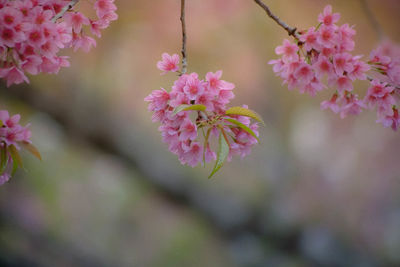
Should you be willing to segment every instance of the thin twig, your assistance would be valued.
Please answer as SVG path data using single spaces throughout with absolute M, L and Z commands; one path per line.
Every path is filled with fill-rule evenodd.
M 374 15 L 368 4 L 367 0 L 360 0 L 362 7 L 367 17 L 371 24 L 378 36 L 379 40 L 382 40 L 384 37 L 384 33 L 381 26 Z
M 274 20 L 274 21 L 288 32 L 289 36 L 293 36 L 294 38 L 299 39 L 299 35 L 297 32 L 297 28 L 293 27 L 291 27 L 284 22 L 278 17 L 272 13 L 268 6 L 260 0 L 254 0 L 260 7 L 264 9 L 268 16 Z
M 186 31 L 185 12 L 185 0 L 181 0 L 181 14 L 180 19 L 182 27 L 182 51 L 181 49 L 182 57 L 182 67 L 181 74 L 185 74 L 187 71 L 187 63 L 186 44 L 187 37 L 186 35 Z
M 63 16 L 66 12 L 74 7 L 79 1 L 80 0 L 71 0 L 63 9 L 52 18 L 52 22 L 55 22 Z

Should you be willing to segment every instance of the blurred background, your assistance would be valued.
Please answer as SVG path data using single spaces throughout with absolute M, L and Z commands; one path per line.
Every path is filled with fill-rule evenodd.
M 213 179 L 206 179 L 213 166 L 191 168 L 180 164 L 163 143 L 143 100 L 153 89 L 169 88 L 177 77 L 173 74 L 161 76 L 156 64 L 163 52 L 179 53 L 181 45 L 179 14 L 180 1 L 117 0 L 119 19 L 105 31 L 96 48 L 89 53 L 66 51 L 71 57 L 71 67 L 62 69 L 59 75 L 42 75 L 30 78 L 32 84 L 0 88 L 0 108 L 22 114 L 22 123 L 32 123 L 33 142 L 40 150 L 44 159 L 42 163 L 26 153 L 22 155 L 28 171 L 19 170 L 9 183 L 0 188 L 0 266 L 276 266 L 400 266 L 400 134 L 375 123 L 377 113 L 365 112 L 358 116 L 343 119 L 329 111 L 321 111 L 318 104 L 329 96 L 326 91 L 314 98 L 289 91 L 273 73 L 268 61 L 275 58 L 274 49 L 287 35 L 252 0 L 187 0 L 188 61 L 190 70 L 203 76 L 209 71 L 224 70 L 223 79 L 236 84 L 234 105 L 247 104 L 263 116 L 267 126 L 261 128 L 261 142 L 245 160 L 236 159 L 225 165 Z M 317 24 L 317 17 L 327 3 L 342 15 L 340 23 L 354 24 L 357 31 L 355 54 L 367 55 L 380 42 L 359 0 L 281 0 L 267 2 L 274 13 L 290 25 L 303 29 Z M 388 38 L 400 43 L 400 0 L 367 0 L 370 7 Z M 360 82 L 355 89 L 363 96 L 368 84 Z

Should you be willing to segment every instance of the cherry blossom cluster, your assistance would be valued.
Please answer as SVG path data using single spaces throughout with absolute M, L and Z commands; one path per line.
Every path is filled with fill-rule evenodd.
M 0 110 L 0 178 L 0 185 L 6 183 L 10 178 L 16 167 L 21 164 L 20 155 L 19 157 L 18 151 L 23 147 L 25 148 L 36 156 L 40 158 L 40 154 L 36 149 L 31 143 L 31 132 L 29 129 L 29 125 L 23 126 L 19 125 L 20 116 L 19 114 L 10 116 L 7 110 Z
M 364 100 L 366 105 L 370 108 L 376 107 L 378 116 L 377 122 L 381 123 L 386 127 L 392 127 L 393 130 L 397 130 L 400 125 L 399 109 L 400 99 L 400 47 L 385 39 L 377 48 L 371 52 L 369 64 L 371 64 L 372 68 L 375 72 L 373 74 L 374 78 L 371 82 L 371 86 L 368 90 Z
M 94 9 L 98 18 L 90 19 L 80 12 L 67 8 L 79 1 L 73 1 L 63 0 L 0 0 L 0 78 L 4 78 L 7 82 L 7 86 L 29 81 L 26 74 L 36 75 L 40 73 L 58 73 L 61 67 L 69 67 L 68 57 L 57 54 L 62 49 L 71 47 L 75 50 L 81 49 L 87 53 L 97 42 L 87 34 L 89 32 L 97 37 L 101 37 L 101 30 L 107 28 L 112 20 L 117 20 L 116 7 L 113 0 L 94 0 Z
M 201 162 L 209 162 L 217 159 L 217 155 L 211 146 L 213 137 L 223 136 L 229 147 L 229 154 L 226 159 L 230 160 L 233 155 L 239 155 L 243 157 L 250 153 L 251 147 L 257 143 L 258 129 L 257 123 L 251 123 L 250 117 L 233 114 L 227 115 L 227 105 L 234 96 L 234 85 L 221 79 L 222 71 L 207 73 L 204 80 L 200 79 L 198 73 L 182 74 L 174 83 L 170 92 L 163 88 L 154 91 L 144 99 L 149 103 L 149 111 L 153 112 L 153 121 L 161 122 L 159 129 L 162 134 L 163 141 L 169 145 L 169 150 L 178 156 L 181 163 L 194 167 Z M 171 56 L 165 53 L 157 65 L 164 74 L 168 72 L 179 72 L 179 58 L 177 54 Z M 242 106 L 242 110 L 248 110 L 246 106 Z
M 350 114 L 356 115 L 366 108 L 372 109 L 377 105 L 378 121 L 386 127 L 390 126 L 396 130 L 399 123 L 394 95 L 397 91 L 392 85 L 399 81 L 398 56 L 395 61 L 383 55 L 383 49 L 378 49 L 373 53 L 372 59 L 368 62 L 361 60 L 362 56 L 351 54 L 355 46 L 353 38 L 355 34 L 353 27 L 346 24 L 340 26 L 336 24 L 340 18 L 340 13 L 332 13 L 332 8 L 329 4 L 318 17 L 319 26 L 310 28 L 295 35 L 295 42 L 293 43 L 288 40 L 284 40 L 283 44 L 277 47 L 275 52 L 282 57 L 277 60 L 272 60 L 268 63 L 273 65 L 274 72 L 284 80 L 284 84 L 288 84 L 289 91 L 297 87 L 301 93 L 307 93 L 314 97 L 318 92 L 328 88 L 334 91 L 330 99 L 321 103 L 321 109 L 330 109 L 336 113 L 340 113 L 341 119 Z M 353 83 L 357 80 L 368 80 L 372 83 L 364 99 L 360 99 L 354 91 Z M 366 74 L 372 70 L 380 71 L 385 79 L 373 79 Z M 391 83 L 385 82 L 387 78 Z

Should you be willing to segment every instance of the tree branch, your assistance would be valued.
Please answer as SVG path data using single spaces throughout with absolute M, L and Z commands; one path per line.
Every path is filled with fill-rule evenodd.
M 299 39 L 299 35 L 297 32 L 297 28 L 293 27 L 291 27 L 284 22 L 278 17 L 272 13 L 268 6 L 260 0 L 254 0 L 256 4 L 257 4 L 262 8 L 264 9 L 268 16 L 272 19 L 280 26 L 287 31 L 289 36 L 293 36 L 294 38 Z
M 182 67 L 181 74 L 185 74 L 187 71 L 187 63 L 186 44 L 187 37 L 186 35 L 186 31 L 185 12 L 185 0 L 181 0 L 181 14 L 180 18 L 182 29 L 182 48 L 181 52 L 182 54 Z
M 374 15 L 369 6 L 367 0 L 360 0 L 364 12 L 371 24 L 378 36 L 379 40 L 382 40 L 384 36 L 384 33 L 381 26 Z
M 63 9 L 52 18 L 52 22 L 55 22 L 63 16 L 66 12 L 74 7 L 79 1 L 80 0 L 71 0 Z

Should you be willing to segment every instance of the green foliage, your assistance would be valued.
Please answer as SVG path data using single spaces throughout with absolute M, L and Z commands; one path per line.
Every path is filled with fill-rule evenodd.
M 230 116 L 233 115 L 237 115 L 249 117 L 254 119 L 265 125 L 265 124 L 260 115 L 256 113 L 256 112 L 249 109 L 237 106 L 235 107 L 230 108 L 226 111 L 226 115 Z
M 210 178 L 221 168 L 225 161 L 229 153 L 229 144 L 223 129 L 221 127 L 221 130 L 219 138 L 219 149 L 216 162 L 212 172 L 211 173 L 208 178 Z
M 3 174 L 7 166 L 9 158 L 8 155 L 7 150 L 7 146 L 4 145 L 4 148 L 1 149 L 0 154 L 0 175 Z
M 259 138 L 257 136 L 254 132 L 254 131 L 249 128 L 249 127 L 242 123 L 237 120 L 229 118 L 226 118 L 225 120 L 230 122 L 236 125 L 251 135 L 259 141 Z
M 199 104 L 191 105 L 184 104 L 175 108 L 173 115 L 175 115 L 180 112 L 183 111 L 195 110 L 198 111 L 205 111 L 207 106 Z

